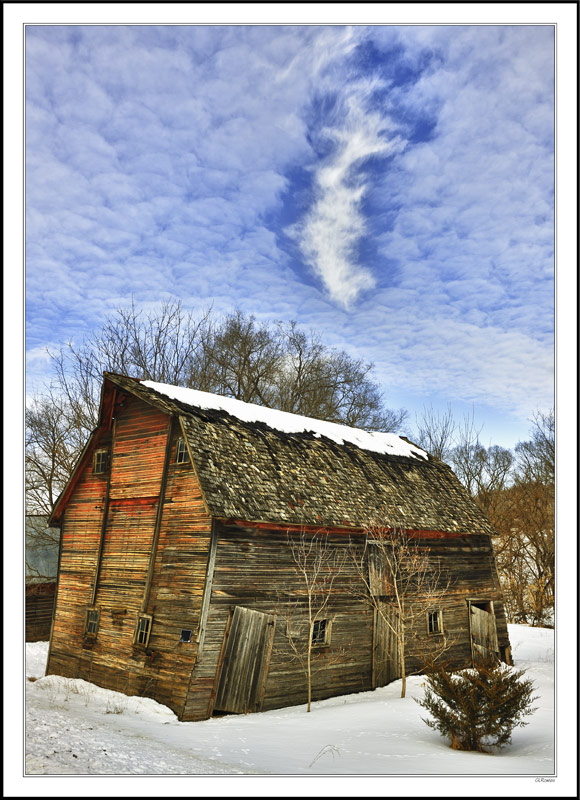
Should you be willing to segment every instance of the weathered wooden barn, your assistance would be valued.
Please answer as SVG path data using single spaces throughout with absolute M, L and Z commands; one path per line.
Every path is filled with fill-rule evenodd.
M 315 626 L 306 624 L 307 593 L 296 562 L 296 548 L 313 537 L 344 557 L 363 544 L 372 522 L 408 532 L 449 578 L 446 591 L 427 612 L 407 644 L 407 672 L 421 667 L 421 655 L 443 638 L 448 642 L 447 662 L 459 667 L 470 664 L 475 651 L 492 651 L 509 663 L 509 638 L 491 542 L 492 527 L 461 486 L 450 468 L 399 436 L 352 429 L 185 389 L 105 372 L 98 425 L 80 457 L 72 477 L 58 500 L 50 522 L 61 527 L 58 588 L 46 673 L 81 678 L 118 691 L 152 697 L 173 709 L 181 720 L 202 720 L 214 714 L 265 710 L 306 702 L 306 680 L 297 649 L 311 641 L 315 660 L 312 682 L 313 699 L 372 689 L 398 676 L 396 642 L 362 592 L 354 558 L 325 562 L 333 587 Z

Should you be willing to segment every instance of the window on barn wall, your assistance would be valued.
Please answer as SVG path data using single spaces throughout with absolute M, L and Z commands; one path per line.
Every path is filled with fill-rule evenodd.
M 107 472 L 109 467 L 109 453 L 108 449 L 100 449 L 95 451 L 94 455 L 93 466 L 93 470 L 94 474 L 103 474 Z
M 443 632 L 442 618 L 442 614 L 441 610 L 433 610 L 427 612 L 427 626 L 429 634 L 437 634 Z
M 312 627 L 312 645 L 322 645 L 329 644 L 330 640 L 330 621 L 327 619 L 315 620 Z
M 100 616 L 100 610 L 97 608 L 91 608 L 87 610 L 85 626 L 85 635 L 89 637 L 96 637 L 96 633 L 97 634 Z
M 186 463 L 190 460 L 186 442 L 183 437 L 178 439 L 177 443 L 176 452 L 176 463 Z
M 138 614 L 134 640 L 136 644 L 142 645 L 146 647 L 148 644 L 151 630 L 152 620 L 151 615 L 143 614 Z

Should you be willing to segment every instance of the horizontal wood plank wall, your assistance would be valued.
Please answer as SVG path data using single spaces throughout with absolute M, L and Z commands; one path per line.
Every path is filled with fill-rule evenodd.
M 26 587 L 25 610 L 25 637 L 27 642 L 48 641 L 50 633 L 56 590 L 56 582 L 33 584 Z
M 198 481 L 190 463 L 175 464 L 176 443 L 180 435 L 176 430 L 171 454 L 160 533 L 148 611 L 154 616 L 148 650 L 156 654 L 154 662 L 143 665 L 154 682 L 148 694 L 171 708 L 182 718 L 193 666 L 196 660 L 198 648 L 196 637 L 198 630 L 211 535 L 211 520 L 207 513 Z M 191 630 L 191 642 L 180 642 L 181 630 Z
M 164 460 L 167 429 L 169 419 L 167 415 L 132 396 L 127 396 L 123 402 L 123 406 L 116 411 L 115 449 L 111 466 L 111 499 L 134 498 L 157 496 L 159 492 Z
M 224 634 L 231 607 L 239 606 L 277 616 L 275 632 L 262 708 L 266 710 L 306 702 L 306 682 L 303 669 L 293 652 L 286 634 L 289 617 L 298 636 L 303 640 L 308 634 L 304 612 L 306 598 L 292 559 L 287 534 L 283 531 L 218 525 L 218 541 L 211 602 L 203 651 L 195 668 L 186 707 L 184 719 L 206 719 Z M 313 695 L 316 700 L 339 694 L 362 691 L 371 687 L 372 610 L 353 595 L 349 588 L 353 571 L 352 561 L 347 558 L 342 573 L 335 581 L 331 600 L 324 617 L 332 620 L 331 646 L 317 648 L 314 656 Z M 349 544 L 348 536 L 335 535 L 328 538 L 332 545 L 345 550 Z
M 449 578 L 449 586 L 442 601 L 434 601 L 433 610 L 441 609 L 444 633 L 449 646 L 436 663 L 445 663 L 451 668 L 459 668 L 470 664 L 471 656 L 471 645 L 469 637 L 468 599 L 493 600 L 499 644 L 504 647 L 509 645 L 507 627 L 500 588 L 498 583 L 490 537 L 483 535 L 466 535 L 458 539 L 433 539 L 420 541 L 420 546 L 427 548 L 432 558 L 440 561 L 443 586 Z M 420 618 L 409 632 L 406 648 L 406 664 L 407 674 L 421 670 L 426 656 L 437 651 L 443 638 L 438 634 L 427 635 L 427 620 Z
M 263 705 L 265 710 L 306 702 L 306 680 L 287 638 L 288 606 L 285 598 L 290 594 L 294 600 L 300 597 L 302 588 L 292 561 L 286 533 L 255 528 L 218 525 L 218 543 L 211 604 L 203 653 L 195 667 L 183 719 L 202 719 L 208 716 L 208 700 L 215 691 L 214 679 L 230 610 L 238 605 L 278 616 Z M 444 598 L 437 601 L 436 608 L 442 609 L 445 632 L 452 644 L 444 657 L 453 667 L 469 666 L 471 656 L 467 599 L 477 597 L 494 600 L 500 646 L 508 644 L 507 631 L 489 536 L 470 536 L 447 540 L 431 538 L 420 543 L 440 562 L 445 581 L 449 576 L 450 587 Z M 318 649 L 314 659 L 313 698 L 317 699 L 372 689 L 373 610 L 355 597 L 349 584 L 358 581 L 351 564 L 347 559 L 342 577 L 336 581 L 326 616 L 332 621 L 330 646 Z M 440 639 L 427 633 L 426 619 L 422 620 L 409 633 L 407 645 L 407 674 L 421 669 L 424 656 L 439 645 Z M 297 608 L 289 622 L 299 636 L 307 637 L 306 618 Z M 348 547 L 348 536 L 333 535 L 329 540 L 341 548 Z
M 112 455 L 110 500 L 96 601 L 100 616 L 97 638 L 90 648 L 83 647 L 83 633 L 98 550 L 107 476 L 92 476 L 92 462 L 77 484 L 65 515 L 59 601 L 51 650 L 51 669 L 58 674 L 82 678 L 118 691 L 153 697 L 181 715 L 197 650 L 196 639 L 212 523 L 207 514 L 197 479 L 190 463 L 175 464 L 175 453 L 179 428 L 176 424 L 171 449 L 150 598 L 146 612 L 154 617 L 147 649 L 133 647 L 136 619 L 143 600 L 159 498 L 170 417 L 135 398 L 126 398 L 116 413 L 115 447 Z M 182 629 L 192 630 L 191 643 L 179 642 Z
M 96 569 L 107 486 L 107 474 L 93 474 L 92 458 L 88 458 L 63 515 L 61 526 L 61 553 L 57 593 L 54 615 L 54 621 L 47 665 L 46 674 L 56 674 L 68 677 L 78 677 L 79 663 L 82 656 L 83 633 L 86 619 L 86 609 L 91 601 L 93 581 Z M 103 432 L 95 441 L 95 447 L 108 447 L 111 443 L 111 432 Z

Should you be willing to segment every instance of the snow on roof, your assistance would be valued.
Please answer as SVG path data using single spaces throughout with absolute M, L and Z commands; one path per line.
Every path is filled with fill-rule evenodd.
M 371 432 L 339 424 L 316 419 L 240 401 L 233 398 L 221 396 L 197 390 L 179 387 L 152 381 L 144 380 L 141 384 L 168 398 L 193 407 L 204 409 L 221 410 L 245 422 L 262 422 L 274 429 L 288 433 L 312 432 L 315 437 L 323 436 L 340 444 L 347 442 L 369 451 L 403 457 L 417 457 L 427 460 L 429 455 L 425 451 L 393 433 Z

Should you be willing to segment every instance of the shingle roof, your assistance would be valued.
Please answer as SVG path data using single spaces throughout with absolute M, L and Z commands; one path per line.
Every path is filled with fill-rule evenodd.
M 107 378 L 157 407 L 180 416 L 210 513 L 215 517 L 280 523 L 361 528 L 380 520 L 382 524 L 418 530 L 432 530 L 465 533 L 494 533 L 491 525 L 463 488 L 450 468 L 438 461 L 413 455 L 394 455 L 368 450 L 347 441 L 341 444 L 321 434 L 307 430 L 292 432 L 275 429 L 261 421 L 246 421 L 219 408 L 200 408 L 186 404 L 134 379 L 107 373 Z

